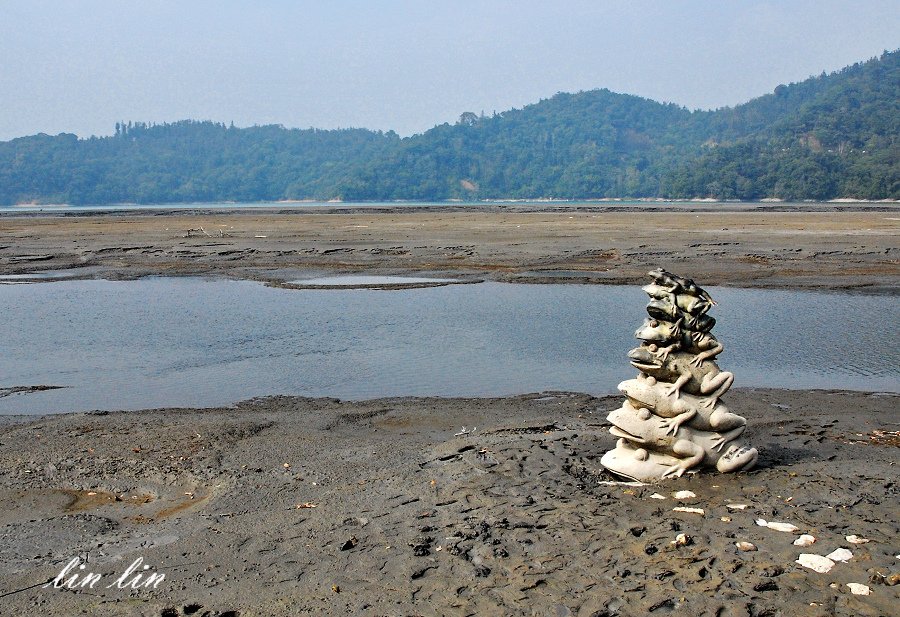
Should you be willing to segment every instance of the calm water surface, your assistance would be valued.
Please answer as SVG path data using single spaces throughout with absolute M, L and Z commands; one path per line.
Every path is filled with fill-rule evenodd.
M 393 291 L 365 290 L 295 290 L 271 288 L 255 282 L 173 278 L 151 278 L 127 282 L 85 280 L 0 286 L 0 387 L 43 384 L 66 385 L 66 389 L 0 398 L 0 413 L 40 413 L 78 410 L 220 405 L 260 395 L 290 394 L 358 399 L 399 395 L 490 396 L 550 390 L 569 390 L 600 394 L 614 393 L 617 382 L 635 375 L 625 355 L 637 343 L 632 334 L 643 319 L 646 297 L 637 286 L 537 285 L 488 283 Z M 718 364 L 736 374 L 736 386 L 900 391 L 900 348 L 895 330 L 899 315 L 895 297 L 710 288 L 719 305 L 711 313 L 719 320 L 714 332 L 726 347 Z

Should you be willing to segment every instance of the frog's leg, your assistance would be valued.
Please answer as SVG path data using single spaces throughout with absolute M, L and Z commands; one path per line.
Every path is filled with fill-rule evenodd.
M 663 473 L 662 477 L 664 478 L 673 476 L 680 477 L 688 470 L 700 464 L 704 457 L 705 453 L 702 447 L 690 441 L 683 439 L 678 439 L 674 444 L 672 449 L 673 453 L 684 458 L 678 463 L 670 467 Z
M 710 309 L 712 305 L 709 302 L 702 298 L 697 298 L 693 305 L 689 311 L 692 314 L 699 316 L 706 314 Z
M 670 345 L 663 347 L 659 347 L 657 354 L 661 360 L 666 361 L 669 355 L 672 351 L 676 351 L 680 349 L 680 342 L 676 341 Z
M 689 372 L 685 372 L 680 374 L 677 380 L 665 389 L 665 396 L 675 396 L 677 399 L 681 389 L 692 377 Z
M 704 361 L 715 357 L 721 353 L 724 349 L 723 345 L 717 341 L 716 341 L 715 345 L 710 349 L 701 352 L 691 359 L 690 364 L 696 367 L 700 367 Z
M 682 424 L 693 418 L 697 413 L 697 409 L 691 409 L 671 418 L 663 418 L 660 425 L 665 429 L 667 429 L 667 434 L 670 433 L 674 436 L 676 434 Z
M 740 427 L 745 428 L 747 420 L 743 417 L 729 412 L 727 407 L 722 404 L 717 404 L 710 415 L 709 420 L 710 427 L 714 430 L 728 430 Z
M 717 373 L 706 375 L 702 380 L 700 389 L 701 393 L 708 396 L 708 399 L 701 404 L 710 408 L 717 402 L 719 397 L 725 393 L 730 387 L 734 380 L 733 372 L 721 371 Z
M 744 426 L 739 426 L 731 430 L 723 433 L 717 433 L 710 443 L 712 447 L 718 451 L 720 451 L 725 444 L 736 438 L 743 433 L 746 427 Z

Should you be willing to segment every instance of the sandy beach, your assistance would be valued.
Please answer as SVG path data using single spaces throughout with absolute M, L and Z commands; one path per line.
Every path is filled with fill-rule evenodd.
M 280 396 L 255 399 L 220 408 L 0 417 L 0 614 L 5 615 L 384 615 L 656 615 L 763 616 L 892 615 L 900 594 L 900 408 L 897 394 L 736 388 L 726 394 L 730 409 L 748 418 L 747 440 L 761 451 L 757 469 L 737 474 L 695 474 L 653 485 L 631 486 L 601 469 L 599 458 L 616 444 L 605 415 L 621 404 L 621 397 L 596 398 L 580 393 L 550 392 L 491 399 L 403 398 L 353 402 Z M 726 205 L 687 208 L 547 210 L 540 207 L 363 210 L 72 214 L 0 216 L 0 274 L 90 266 L 89 276 L 123 279 L 152 275 L 200 275 L 282 282 L 313 275 L 341 273 L 450 275 L 471 280 L 644 284 L 646 271 L 658 265 L 711 285 L 897 293 L 900 284 L 897 206 L 738 210 Z M 795 563 L 802 553 L 826 555 L 842 547 L 852 554 L 824 574 Z M 793 523 L 796 533 L 758 525 L 757 520 Z M 792 544 L 802 533 L 817 538 L 809 547 Z M 98 574 L 94 586 L 77 583 Z

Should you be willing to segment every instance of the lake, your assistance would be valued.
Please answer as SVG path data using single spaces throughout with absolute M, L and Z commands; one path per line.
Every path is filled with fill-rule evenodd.
M 68 386 L 64 389 L 0 398 L 0 413 L 48 413 L 100 409 L 222 405 L 255 396 L 288 394 L 359 399 L 389 396 L 494 396 L 550 390 L 613 394 L 617 383 L 636 374 L 625 354 L 638 343 L 632 335 L 645 316 L 646 295 L 636 286 L 548 285 L 485 283 L 398 290 L 346 289 L 280 289 L 253 282 L 191 278 L 149 278 L 133 281 L 82 280 L 0 285 L 0 387 L 46 384 Z M 826 388 L 900 392 L 900 349 L 895 331 L 899 314 L 895 297 L 828 293 L 709 288 L 719 305 L 710 313 L 718 319 L 714 332 L 725 347 L 718 364 L 736 375 L 735 387 Z

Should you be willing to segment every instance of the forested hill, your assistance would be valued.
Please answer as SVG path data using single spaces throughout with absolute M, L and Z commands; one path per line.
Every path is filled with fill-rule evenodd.
M 360 175 L 341 188 L 344 199 L 524 198 L 543 197 L 569 198 L 636 197 L 755 199 L 778 197 L 787 199 L 900 198 L 900 51 L 796 84 L 778 86 L 774 92 L 736 107 L 701 113 L 605 90 L 559 95 L 524 108 L 489 117 L 464 114 L 455 126 L 443 125 L 403 141 L 385 158 L 370 161 Z
M 396 200 L 640 197 L 746 199 L 827 199 L 841 197 L 900 200 L 900 51 L 834 72 L 776 88 L 774 92 L 733 108 L 692 112 L 677 106 L 604 90 L 558 95 L 527 107 L 489 116 L 464 113 L 455 125 L 444 124 L 411 138 L 361 129 L 333 130 L 290 130 L 275 126 L 236 128 L 210 122 L 187 121 L 163 125 L 119 124 L 114 136 L 79 140 L 73 135 L 38 135 L 0 143 L 0 203 L 147 203 L 297 199 Z

